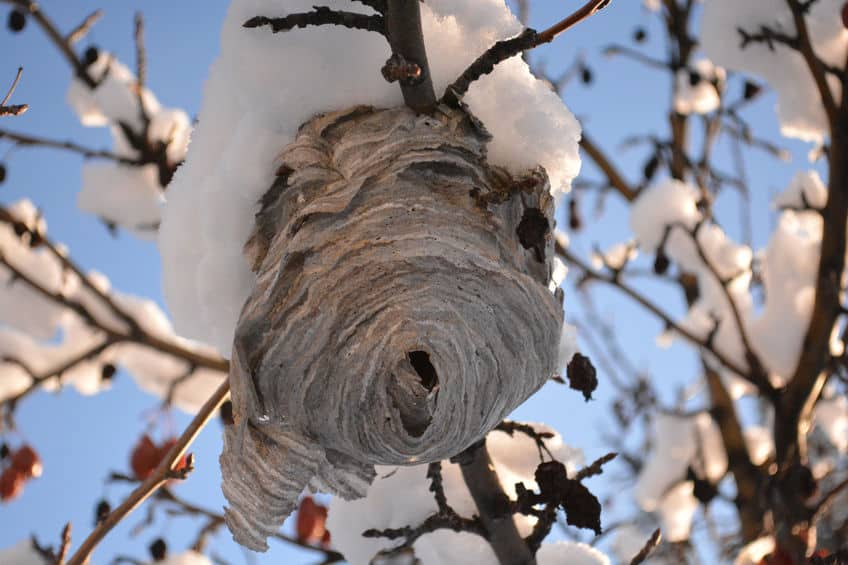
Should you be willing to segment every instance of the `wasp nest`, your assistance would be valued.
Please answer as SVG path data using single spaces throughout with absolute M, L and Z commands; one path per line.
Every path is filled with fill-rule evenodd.
M 553 205 L 545 172 L 538 168 L 518 177 L 486 162 L 487 133 L 465 110 L 440 107 L 433 116 L 416 115 L 405 107 L 386 110 L 359 107 L 315 117 L 301 127 L 295 141 L 284 149 L 277 180 L 263 198 L 245 253 L 258 279 L 238 321 L 230 372 L 235 424 L 226 428 L 222 464 L 227 523 L 239 543 L 253 549 L 266 550 L 266 538 L 281 526 L 305 486 L 349 498 L 363 496 L 374 476 L 374 464 L 421 464 L 453 456 L 483 436 L 536 390 L 555 372 L 562 316 L 561 301 L 548 290 L 552 256 Z

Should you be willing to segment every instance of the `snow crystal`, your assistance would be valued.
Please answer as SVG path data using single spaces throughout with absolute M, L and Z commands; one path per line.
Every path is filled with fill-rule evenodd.
M 770 457 L 774 456 L 775 449 L 772 431 L 766 427 L 760 426 L 752 426 L 745 429 L 743 433 L 750 458 L 753 464 L 758 466 L 764 464 Z
M 168 555 L 163 561 L 156 561 L 156 565 L 212 565 L 212 561 L 207 557 L 201 553 L 190 550 L 178 554 Z
M 158 169 L 156 165 L 134 166 L 102 162 L 84 164 L 82 168 L 82 188 L 77 198 L 77 205 L 82 211 L 96 215 L 107 221 L 133 230 L 144 231 L 145 226 L 148 231 L 158 223 L 164 198 L 158 183 Z
M 696 188 L 677 181 L 664 181 L 648 187 L 631 206 L 630 225 L 641 248 L 652 253 L 661 246 L 668 257 L 684 271 L 697 276 L 699 297 L 678 325 L 703 340 L 713 332 L 713 347 L 742 370 L 748 366 L 734 307 L 751 347 L 765 366 L 774 385 L 781 386 L 794 372 L 813 308 L 823 225 L 821 216 L 816 210 L 804 210 L 804 203 L 815 208 L 823 206 L 827 198 L 827 191 L 816 172 L 804 172 L 797 175 L 774 202 L 782 208 L 777 226 L 766 247 L 757 254 L 763 281 L 765 302 L 759 313 L 755 311 L 750 289 L 753 254 L 751 248 L 734 243 L 718 225 L 707 222 L 700 224 L 694 240 L 690 232 L 702 219 L 697 207 L 698 192 Z M 750 392 L 751 388 L 735 380 L 732 387 L 734 399 Z M 667 333 L 661 340 L 667 342 L 672 333 Z M 734 379 L 725 374 L 725 381 Z
M 711 60 L 728 69 L 749 73 L 763 77 L 776 92 L 778 99 L 777 110 L 784 135 L 808 141 L 821 142 L 828 131 L 827 122 L 820 97 L 810 72 L 801 54 L 776 41 L 770 45 L 764 42 L 750 43 L 744 48 L 740 29 L 750 33 L 759 33 L 763 25 L 791 37 L 797 35 L 790 10 L 785 3 L 762 0 L 706 0 L 701 21 L 700 39 L 703 49 Z M 841 69 L 845 64 L 845 53 L 848 48 L 848 34 L 839 15 L 845 0 L 821 0 L 812 4 L 805 18 L 815 53 L 827 64 Z M 830 75 L 827 81 L 836 100 L 840 100 L 841 88 L 837 77 Z
M 8 268 L 0 265 L 0 323 L 7 324 L 41 339 L 48 339 L 54 335 L 62 318 L 65 314 L 65 309 L 39 293 L 24 282 L 16 279 Z M 60 263 L 50 252 L 42 247 L 32 249 L 29 235 L 20 236 L 16 234 L 13 225 L 6 223 L 0 223 L 0 253 L 7 262 L 47 291 L 53 293 L 65 292 L 67 288 Z M 30 229 L 42 233 L 46 232 L 46 223 L 30 200 L 21 200 L 7 208 L 11 215 Z
M 708 413 L 701 413 L 693 417 L 684 417 L 659 412 L 655 417 L 651 432 L 651 436 L 653 448 L 640 473 L 634 488 L 635 499 L 645 511 L 654 511 L 662 508 L 670 487 L 685 477 L 687 468 L 691 466 L 698 475 L 716 483 L 726 472 L 727 458 L 718 428 Z
M 599 270 L 605 267 L 616 270 L 623 269 L 628 262 L 634 260 L 638 255 L 638 250 L 633 242 L 619 243 L 615 244 L 602 253 L 594 252 L 591 258 L 592 265 L 595 269 Z
M 409 467 L 377 467 L 377 477 L 370 487 L 366 496 L 360 500 L 346 501 L 334 496 L 330 504 L 327 527 L 331 531 L 334 544 L 352 565 L 367 564 L 379 551 L 396 546 L 399 542 L 381 538 L 365 538 L 360 534 L 368 528 L 386 529 L 419 524 L 437 509 L 426 475 L 427 465 Z M 518 432 L 511 436 L 503 432 L 493 431 L 487 437 L 487 447 L 504 491 L 509 497 L 516 498 L 515 485 L 520 481 L 529 489 L 535 489 L 534 473 L 539 461 L 537 447 L 532 439 Z M 458 555 L 467 556 L 468 560 L 460 563 L 496 564 L 497 560 L 485 541 L 472 534 L 456 534 L 450 532 L 423 535 L 413 546 L 417 556 L 427 565 L 455 563 Z M 458 514 L 469 518 L 478 511 L 463 480 L 458 464 L 442 462 L 443 485 L 448 502 Z M 563 444 L 561 436 L 551 428 L 541 424 L 531 424 L 538 432 L 552 432 L 555 436 L 545 441 L 554 457 L 565 464 L 570 475 L 584 463 L 581 451 Z M 516 514 L 515 523 L 520 533 L 525 537 L 531 533 L 535 518 Z M 395 503 L 402 497 L 404 504 Z
M 736 565 L 759 565 L 763 560 L 767 556 L 774 552 L 776 546 L 774 538 L 769 536 L 759 538 L 743 547 L 733 564 Z
M 0 550 L 0 563 L 11 565 L 45 565 L 49 562 L 35 550 L 32 540 L 28 539 L 19 542 L 15 545 L 9 548 Z
M 543 544 L 536 554 L 536 559 L 537 565 L 560 565 L 566 563 L 570 565 L 609 565 L 610 561 L 606 555 L 594 548 L 584 543 L 570 542 L 560 542 Z
M 680 114 L 706 114 L 714 111 L 720 106 L 721 98 L 715 84 L 722 84 L 725 79 L 725 71 L 721 67 L 717 67 L 708 60 L 703 58 L 694 62 L 691 69 L 682 69 L 677 72 L 676 79 L 676 90 L 674 100 L 674 110 Z
M 816 405 L 813 412 L 813 418 L 815 426 L 823 430 L 831 443 L 842 453 L 848 451 L 848 399 L 844 396 L 837 396 L 831 399 L 820 400 Z
M 686 481 L 676 485 L 663 497 L 658 509 L 662 530 L 665 540 L 669 542 L 675 542 L 687 540 L 690 533 L 693 516 L 699 505 L 699 501 L 694 496 L 694 482 Z
M 773 199 L 774 205 L 780 208 L 793 208 L 800 209 L 808 206 L 815 209 L 823 209 L 826 204 L 827 198 L 827 188 L 821 180 L 818 171 L 799 171 L 793 178 L 787 188 Z
M 620 563 L 630 563 L 633 558 L 640 552 L 649 538 L 651 533 L 643 531 L 635 525 L 625 523 L 613 530 L 611 548 L 614 555 Z
M 137 81 L 132 72 L 109 53 L 101 52 L 95 62 L 88 67 L 89 75 L 100 81 L 93 90 L 77 77 L 73 79 L 67 94 L 68 103 L 85 126 L 110 126 L 113 142 L 113 153 L 137 161 L 141 153 L 130 144 L 122 128 L 127 127 L 136 132 L 144 132 L 146 126 L 147 142 L 152 148 L 164 142 L 167 160 L 172 165 L 184 160 L 190 132 L 190 120 L 183 110 L 162 107 L 153 93 L 146 88 L 142 89 L 141 96 L 149 125 L 145 126 L 137 92 Z M 81 209 L 143 236 L 152 236 L 159 222 L 164 201 L 158 167 L 155 163 L 139 166 L 109 161 L 83 164 L 82 186 L 77 202 Z
M 169 189 L 160 237 L 164 277 L 164 293 L 180 333 L 212 344 L 229 356 L 236 319 L 254 280 L 240 251 L 250 231 L 259 199 L 273 182 L 276 155 L 293 139 L 298 127 L 314 114 L 362 104 L 390 107 L 403 104 L 399 87 L 384 81 L 379 72 L 390 52 L 383 36 L 335 27 L 305 29 L 272 35 L 267 29 L 244 30 L 241 23 L 258 14 L 273 16 L 312 9 L 308 0 L 233 0 L 223 26 L 221 55 L 212 67 L 188 157 Z M 536 79 L 518 56 L 498 66 L 494 72 L 472 85 L 465 100 L 494 136 L 489 151 L 491 161 L 515 169 L 541 164 L 547 170 L 556 195 L 566 190 L 579 169 L 578 141 L 581 129 L 572 115 L 546 83 Z M 502 0 L 433 0 L 421 5 L 423 27 L 436 91 L 440 94 L 474 59 L 497 40 L 516 35 L 522 27 Z M 362 5 L 348 0 L 327 2 L 333 8 L 362 12 Z M 340 53 L 355 53 L 356 57 L 344 57 Z

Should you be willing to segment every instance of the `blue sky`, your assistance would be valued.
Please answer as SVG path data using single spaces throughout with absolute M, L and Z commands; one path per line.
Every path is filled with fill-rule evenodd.
M 115 504 L 128 491 L 125 486 L 104 484 L 110 470 L 126 470 L 130 447 L 135 442 L 157 400 L 138 391 L 127 374 L 119 374 L 112 391 L 86 399 L 69 390 L 57 395 L 41 393 L 25 401 L 16 413 L 22 437 L 42 453 L 45 476 L 28 484 L 23 498 L 0 507 L 0 548 L 35 533 L 43 542 L 56 543 L 63 523 L 72 520 L 77 541 L 91 529 L 95 502 L 105 495 Z M 596 141 L 609 150 L 635 181 L 645 156 L 639 150 L 621 151 L 619 141 L 633 132 L 664 134 L 669 101 L 668 77 L 624 59 L 603 59 L 599 49 L 610 43 L 629 44 L 636 25 L 648 28 L 648 50 L 657 54 L 663 47 L 657 19 L 642 8 L 640 0 L 616 0 L 610 8 L 533 56 L 544 59 L 552 71 L 567 67 L 581 54 L 595 71 L 591 88 L 575 82 L 566 90 L 566 102 Z M 131 65 L 135 58 L 132 37 L 134 11 L 142 9 L 147 21 L 148 83 L 163 104 L 184 108 L 193 116 L 198 110 L 207 69 L 217 54 L 219 30 L 227 0 L 140 1 L 44 0 L 39 4 L 66 31 L 97 7 L 105 9 L 105 16 L 80 47 L 95 43 Z M 78 211 L 74 202 L 80 186 L 80 159 L 72 154 L 40 149 L 8 151 L 9 145 L 0 140 L 0 160 L 8 167 L 8 179 L 0 187 L 0 200 L 5 204 L 27 196 L 45 213 L 52 238 L 68 245 L 74 258 L 86 268 L 102 270 L 121 291 L 147 296 L 161 303 L 159 258 L 155 245 L 121 233 L 112 238 L 99 221 Z M 11 81 L 19 64 L 26 70 L 13 102 L 30 104 L 30 110 L 20 118 L 2 120 L 0 127 L 107 148 L 110 143 L 107 130 L 82 127 L 64 101 L 71 70 L 37 27 L 31 24 L 19 35 L 0 30 L 0 84 Z M 696 365 L 689 349 L 679 345 L 660 352 L 653 343 L 662 326 L 615 293 L 606 291 L 596 294 L 599 312 L 613 322 L 638 368 L 650 371 L 670 399 L 676 385 L 696 375 Z M 549 423 L 561 431 L 566 442 L 585 449 L 588 461 L 608 451 L 602 439 L 611 390 L 602 373 L 596 401 L 586 404 L 580 395 L 550 384 L 516 411 L 515 418 Z M 190 519 L 158 515 L 155 524 L 134 538 L 129 531 L 144 518 L 144 510 L 131 516 L 105 540 L 94 561 L 100 564 L 119 554 L 145 559 L 149 541 L 165 533 L 176 551 L 190 543 L 200 524 Z M 748 163 L 754 197 L 754 246 L 764 245 L 773 217 L 767 199 L 787 183 L 793 172 L 804 166 L 808 145 L 780 141 L 793 151 L 794 161 L 788 165 L 753 152 Z M 220 426 L 216 420 L 203 432 L 193 449 L 197 456 L 197 471 L 177 490 L 182 496 L 214 510 L 223 507 L 216 459 L 220 450 Z M 591 201 L 583 204 L 588 231 L 573 244 L 585 258 L 595 242 L 602 248 L 629 237 L 625 206 L 610 194 L 602 217 L 594 218 Z M 233 563 L 309 563 L 311 555 L 274 544 L 271 555 L 250 555 L 233 545 L 226 530 L 214 537 L 213 551 Z M 779 140 L 770 94 L 745 113 L 763 137 Z M 561 17 L 574 3 L 536 1 L 532 24 L 539 29 Z M 731 234 L 738 235 L 738 201 L 729 194 L 719 199 L 718 214 Z M 567 318 L 582 317 L 574 291 L 566 292 Z M 665 293 L 660 300 L 671 312 L 682 312 L 679 297 Z M 612 492 L 620 485 L 597 478 L 598 490 Z M 609 515 L 618 515 L 629 503 L 619 496 Z M 189 420 L 178 412 L 172 419 L 175 433 Z M 656 284 L 646 282 L 645 290 L 664 292 Z M 595 174 L 591 164 L 584 161 L 584 175 Z M 3 22 L 8 8 L 0 4 Z

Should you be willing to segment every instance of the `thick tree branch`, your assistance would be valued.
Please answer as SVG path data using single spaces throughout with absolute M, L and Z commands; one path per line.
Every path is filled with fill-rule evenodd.
M 821 97 L 824 109 L 832 128 L 836 127 L 838 116 L 838 107 L 834 99 L 833 93 L 828 84 L 825 69 L 814 50 L 812 40 L 809 34 L 805 18 L 806 10 L 798 0 L 785 0 L 792 13 L 797 35 L 798 49 L 805 60 Z
M 758 538 L 762 530 L 763 511 L 760 505 L 760 488 L 765 477 L 751 461 L 743 431 L 732 398 L 723 383 L 719 374 L 704 361 L 703 367 L 711 404 L 711 415 L 718 427 L 728 459 L 728 469 L 734 476 L 737 493 L 735 502 L 740 518 L 743 539 L 748 542 Z
M 480 514 L 480 520 L 488 533 L 488 539 L 500 563 L 504 565 L 531 565 L 535 563 L 534 555 L 519 533 L 515 525 L 510 501 L 502 488 L 493 463 L 486 448 L 485 438 L 454 459 L 459 463 L 464 480 Z
M 436 106 L 436 98 L 431 76 L 422 29 L 419 2 L 412 0 L 387 0 L 386 21 L 386 32 L 392 51 L 392 60 L 403 65 L 413 64 L 418 68 L 418 73 L 399 81 L 406 106 L 419 113 L 430 113 Z

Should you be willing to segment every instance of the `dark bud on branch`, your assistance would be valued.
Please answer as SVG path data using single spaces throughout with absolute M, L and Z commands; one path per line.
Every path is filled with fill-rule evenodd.
M 3 443 L 1 444 L 0 445 L 0 460 L 4 459 L 8 457 L 10 453 L 10 449 L 8 445 L 9 444 Z
M 644 42 L 647 38 L 647 33 L 645 29 L 639 26 L 634 32 L 633 39 L 636 43 L 640 43 Z
M 87 68 L 96 62 L 99 56 L 99 49 L 95 46 L 89 46 L 85 51 L 83 57 L 83 63 Z
M 15 9 L 10 12 L 8 17 L 7 24 L 8 29 L 12 32 L 15 33 L 22 31 L 26 25 L 26 17 L 24 13 L 20 11 Z
M 587 66 L 583 66 L 581 72 L 581 80 L 584 85 L 589 85 L 593 82 L 594 78 L 593 71 Z
M 693 494 L 696 499 L 703 504 L 706 505 L 714 499 L 718 494 L 717 487 L 708 481 L 709 480 L 699 478 L 690 466 L 687 470 L 687 480 L 692 481 L 694 485 L 693 490 Z
M 107 382 L 111 382 L 116 374 L 116 368 L 112 363 L 104 364 L 101 370 L 101 377 L 102 381 Z
M 578 200 L 574 197 L 569 200 L 568 207 L 568 212 L 569 226 L 572 231 L 579 231 L 582 227 L 582 219 L 580 213 Z
M 643 176 L 646 181 L 650 181 L 656 173 L 659 166 L 659 158 L 655 153 L 645 164 L 643 168 Z
M 97 526 L 101 523 L 107 518 L 111 511 L 111 507 L 109 502 L 105 499 L 101 499 L 98 503 L 95 508 L 95 521 L 94 526 Z
M 151 556 L 154 561 L 161 561 L 165 559 L 167 555 L 167 547 L 166 543 L 161 537 L 152 542 L 149 547 L 149 551 Z
M 658 249 L 654 262 L 653 268 L 654 273 L 658 275 L 663 275 L 667 272 L 670 265 L 670 261 L 663 248 L 662 247 Z
M 6 181 L 7 174 L 7 170 L 5 165 L 1 163 L 0 164 L 0 184 L 1 184 Z
M 745 81 L 743 97 L 746 100 L 752 100 L 761 93 L 762 89 L 759 85 L 755 83 L 750 81 Z
M 696 71 L 689 71 L 689 83 L 692 87 L 696 86 L 701 82 L 702 78 L 700 74 Z
M 567 374 L 570 388 L 582 392 L 586 401 L 590 400 L 592 393 L 597 388 L 598 382 L 596 370 L 589 358 L 579 353 L 575 353 L 567 367 Z

